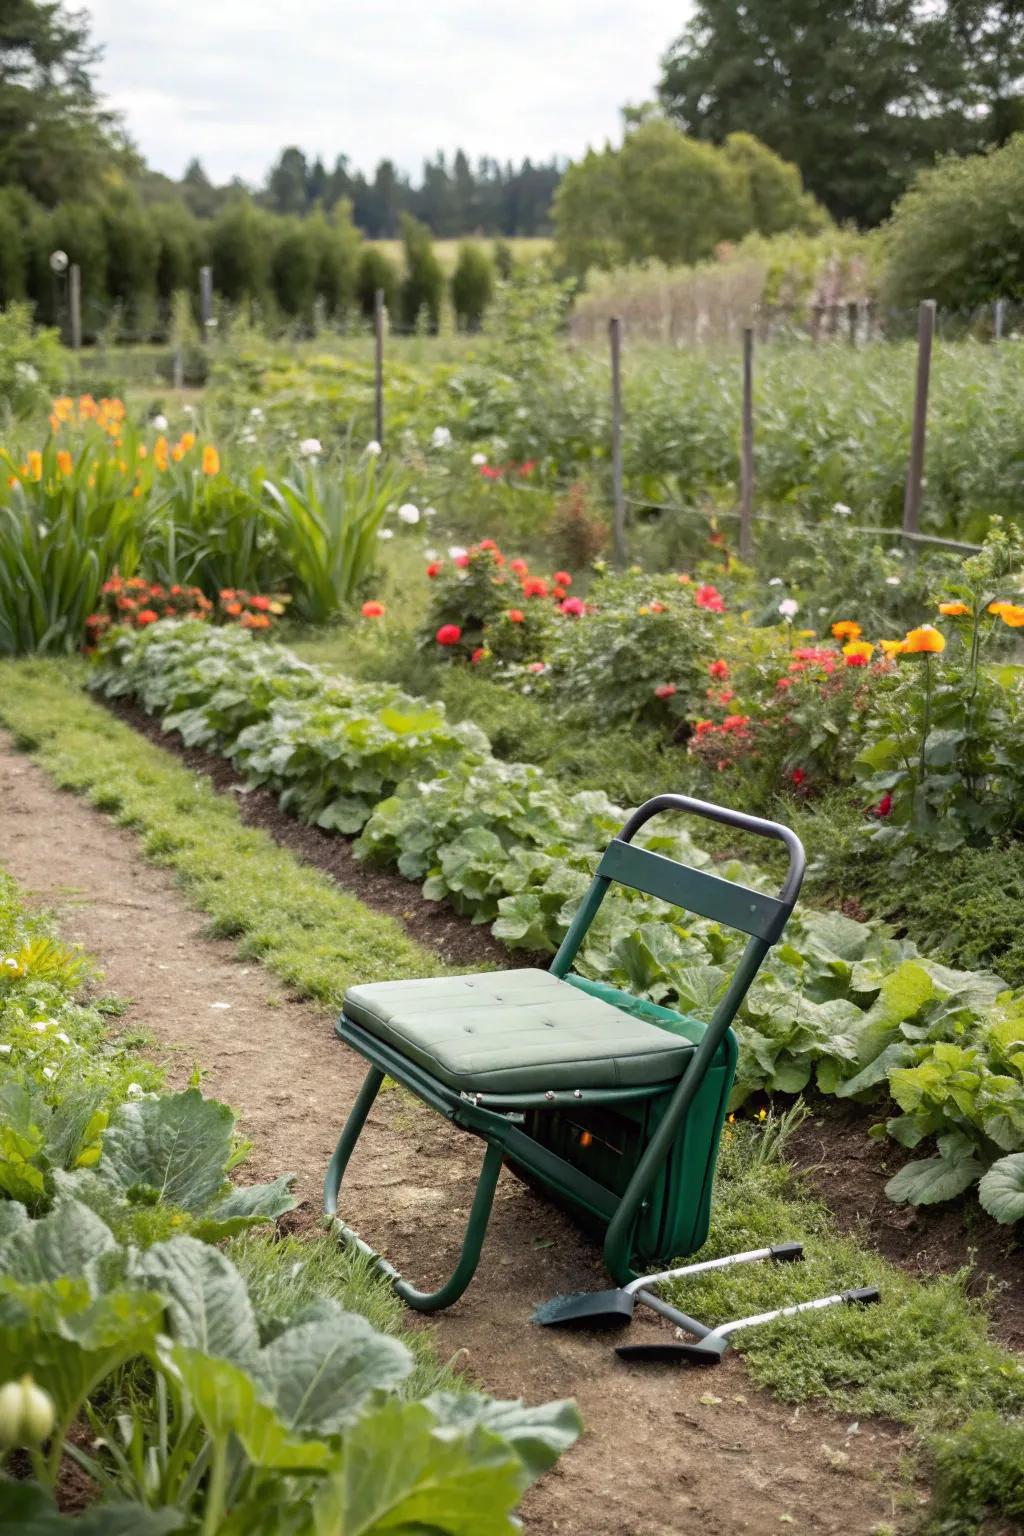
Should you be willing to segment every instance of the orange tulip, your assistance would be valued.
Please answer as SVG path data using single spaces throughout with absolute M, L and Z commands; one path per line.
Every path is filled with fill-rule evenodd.
M 71 453 L 63 449 L 58 451 L 57 456 L 57 464 L 59 472 L 64 476 L 69 476 L 73 471 L 73 462 Z
M 903 654 L 939 654 L 945 649 L 946 643 L 945 637 L 937 630 L 929 624 L 909 631 L 903 643 Z
M 169 457 L 169 447 L 166 437 L 160 435 L 157 439 L 154 445 L 154 460 L 159 471 L 166 471 L 168 467 Z
M 216 476 L 220 470 L 220 460 L 218 450 L 212 445 L 208 444 L 203 448 L 202 463 L 202 471 L 205 476 Z
M 27 471 L 31 478 L 38 481 L 42 478 L 42 455 L 38 450 L 33 450 L 28 452 L 27 461 Z
M 179 444 L 183 452 L 188 453 L 195 445 L 196 439 L 194 433 L 190 432 L 186 432 L 182 434 Z

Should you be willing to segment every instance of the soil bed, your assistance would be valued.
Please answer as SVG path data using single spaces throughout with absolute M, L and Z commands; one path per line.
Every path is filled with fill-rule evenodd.
M 532 1401 L 575 1395 L 588 1430 L 581 1442 L 528 1496 L 522 1513 L 530 1536 L 678 1536 L 713 1524 L 720 1533 L 761 1532 L 784 1523 L 802 1532 L 866 1536 L 882 1523 L 906 1531 L 913 1520 L 901 1498 L 900 1462 L 912 1436 L 879 1422 L 853 1426 L 813 1407 L 788 1408 L 753 1388 L 738 1356 L 708 1374 L 625 1366 L 606 1336 L 546 1333 L 528 1321 L 536 1303 L 557 1292 L 606 1285 L 599 1250 L 565 1216 L 504 1173 L 480 1270 L 466 1297 L 432 1325 L 441 1355 L 456 1358 L 491 1392 Z M 60 913 L 66 936 L 81 941 L 106 969 L 104 987 L 134 1002 L 121 1027 L 148 1030 L 176 1085 L 185 1082 L 195 1061 L 205 1069 L 204 1088 L 234 1104 L 256 1149 L 245 1176 L 256 1181 L 292 1168 L 302 1206 L 287 1226 L 300 1231 L 317 1220 L 323 1171 L 363 1073 L 362 1063 L 335 1039 L 328 1015 L 285 995 L 281 983 L 257 965 L 240 963 L 230 944 L 205 938 L 203 917 L 187 907 L 170 873 L 141 863 L 136 838 L 73 797 L 56 791 L 40 770 L 0 735 L 0 857 L 17 880 Z M 437 1284 L 450 1268 L 479 1165 L 479 1145 L 396 1091 L 378 1099 L 342 1193 L 345 1217 L 419 1283 Z M 631 1326 L 636 1340 L 661 1326 L 645 1314 Z M 413 902 L 404 881 L 402 910 Z

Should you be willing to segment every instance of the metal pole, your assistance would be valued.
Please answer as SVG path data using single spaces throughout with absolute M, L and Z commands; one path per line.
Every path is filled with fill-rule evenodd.
M 1005 301 L 1002 297 L 995 301 L 994 308 L 994 340 L 998 341 L 1002 339 L 1004 329 Z
M 928 396 L 932 346 L 935 329 L 936 305 L 934 300 L 921 301 L 918 314 L 918 351 L 915 398 L 910 455 L 904 501 L 903 529 L 906 533 L 918 531 L 924 466 Z
M 203 341 L 208 343 L 210 329 L 213 316 L 213 296 L 212 267 L 205 265 L 200 268 L 200 315 Z
M 81 304 L 81 270 L 78 264 L 70 265 L 69 286 L 70 324 L 71 345 L 73 350 L 80 351 L 82 344 Z
M 377 288 L 374 295 L 375 368 L 375 433 L 377 442 L 383 447 L 384 433 L 383 363 L 384 349 L 384 333 L 385 295 L 383 289 Z
M 753 499 L 754 477 L 753 432 L 753 357 L 754 335 L 752 328 L 746 327 L 743 333 L 743 388 L 742 411 L 740 530 L 739 543 L 740 559 L 749 564 L 753 551 Z
M 615 560 L 620 567 L 626 562 L 625 532 L 625 504 L 623 484 L 622 442 L 621 355 L 621 318 L 612 316 L 609 320 L 609 332 L 611 376 L 613 511 L 613 536 Z

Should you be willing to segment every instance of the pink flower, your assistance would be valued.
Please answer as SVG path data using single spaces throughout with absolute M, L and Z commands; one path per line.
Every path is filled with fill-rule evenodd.
M 654 696 L 660 700 L 664 700 L 669 698 L 676 694 L 677 690 L 676 684 L 666 683 L 657 686 L 654 690 Z
M 546 664 L 541 661 L 535 661 L 528 664 L 527 670 L 533 674 L 542 674 L 546 669 Z
M 713 585 L 706 584 L 699 587 L 695 595 L 695 601 L 696 605 L 713 612 L 720 613 L 725 611 L 723 598 Z
M 567 597 L 560 605 L 560 611 L 568 616 L 579 617 L 585 612 L 585 606 L 582 600 L 577 597 Z

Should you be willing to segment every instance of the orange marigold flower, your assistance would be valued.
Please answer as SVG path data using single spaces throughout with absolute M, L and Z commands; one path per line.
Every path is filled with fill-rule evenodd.
M 862 640 L 852 640 L 842 647 L 846 665 L 866 665 L 873 654 L 874 648 L 873 644 Z
M 971 610 L 969 606 L 961 601 L 940 602 L 938 608 L 938 612 L 943 615 L 949 617 L 955 617 L 964 616 L 970 614 Z
M 893 640 L 883 639 L 879 643 L 884 655 L 889 659 L 905 652 L 905 642 L 901 640 Z
M 945 649 L 946 643 L 945 637 L 931 625 L 925 625 L 908 632 L 903 643 L 903 654 L 939 654 Z
M 216 476 L 220 471 L 220 459 L 218 451 L 213 445 L 208 444 L 204 446 L 202 457 L 202 471 L 205 476 Z
M 377 601 L 372 600 L 363 603 L 361 610 L 362 616 L 368 618 L 379 618 L 384 616 L 385 612 L 385 605 Z
M 862 633 L 861 625 L 853 621 L 837 621 L 831 627 L 833 636 L 838 639 L 843 639 L 852 641 L 858 639 Z
M 1000 605 L 999 616 L 1006 625 L 1016 628 L 1024 626 L 1024 606 L 1007 602 Z
M 989 613 L 999 616 L 1002 611 L 1008 605 L 1005 600 L 999 600 L 990 603 L 987 610 Z
M 73 461 L 72 456 L 69 451 L 63 449 L 58 451 L 56 458 L 58 470 L 62 475 L 67 476 L 71 474 L 73 470 Z

